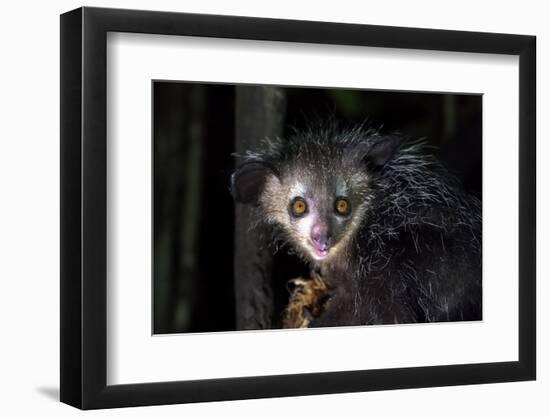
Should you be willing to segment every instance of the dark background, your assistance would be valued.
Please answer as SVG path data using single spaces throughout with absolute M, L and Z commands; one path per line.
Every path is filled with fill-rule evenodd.
M 331 89 L 208 84 L 155 81 L 153 85 L 153 141 L 154 157 L 153 236 L 154 333 L 200 332 L 260 328 L 275 328 L 280 326 L 280 315 L 287 301 L 286 280 L 298 276 L 305 267 L 283 253 L 269 260 L 268 288 L 244 276 L 235 279 L 235 262 L 241 262 L 235 252 L 235 239 L 246 220 L 246 213 L 236 213 L 233 201 L 229 193 L 229 178 L 235 163 L 232 153 L 274 132 L 285 134 L 292 127 L 302 127 L 311 119 L 330 115 L 350 123 L 362 122 L 366 119 L 388 131 L 398 131 L 412 138 L 425 138 L 439 149 L 435 152 L 449 170 L 455 173 L 468 191 L 481 198 L 482 124 L 482 98 L 478 95 L 467 95 Z M 247 296 L 256 292 L 267 306 L 257 307 L 257 300 Z M 258 314 L 259 308 L 265 317 L 251 319 L 251 315 Z

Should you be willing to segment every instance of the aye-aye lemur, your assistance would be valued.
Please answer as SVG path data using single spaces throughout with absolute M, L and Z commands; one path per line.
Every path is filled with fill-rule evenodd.
M 285 327 L 307 327 L 472 320 L 480 320 L 482 315 L 481 291 L 481 204 L 479 200 L 465 193 L 455 178 L 428 152 L 424 143 L 404 140 L 396 134 L 385 135 L 374 129 L 364 127 L 342 128 L 333 122 L 294 133 L 286 139 L 276 138 L 266 140 L 262 149 L 247 152 L 242 163 L 232 175 L 232 191 L 235 201 L 254 205 L 258 223 L 272 232 L 273 241 L 286 243 L 311 266 L 311 277 L 295 279 L 295 288 L 286 311 Z

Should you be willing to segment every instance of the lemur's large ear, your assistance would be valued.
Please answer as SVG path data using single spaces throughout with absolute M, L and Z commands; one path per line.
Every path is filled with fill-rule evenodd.
M 384 166 L 393 156 L 399 145 L 400 139 L 396 136 L 382 136 L 367 149 L 363 159 L 364 161 L 371 166 L 379 168 Z
M 265 162 L 259 161 L 246 162 L 235 170 L 231 177 L 231 192 L 235 200 L 240 203 L 249 204 L 256 204 L 264 188 L 267 179 L 269 175 L 276 175 L 275 169 Z

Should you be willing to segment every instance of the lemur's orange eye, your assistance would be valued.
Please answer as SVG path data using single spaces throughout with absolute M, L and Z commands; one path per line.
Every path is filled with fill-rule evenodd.
M 291 214 L 296 217 L 299 217 L 305 214 L 307 210 L 307 205 L 304 199 L 300 197 L 295 197 L 297 198 L 294 198 L 291 204 Z
M 351 211 L 351 206 L 348 200 L 344 198 L 341 197 L 336 199 L 335 204 L 335 210 L 337 214 L 345 216 L 349 215 Z

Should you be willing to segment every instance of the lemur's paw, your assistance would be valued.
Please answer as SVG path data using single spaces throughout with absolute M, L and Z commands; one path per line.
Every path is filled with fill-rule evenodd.
M 312 320 L 319 316 L 322 312 L 329 297 L 327 285 L 319 275 L 315 274 L 312 278 L 304 278 L 300 277 L 289 281 L 290 293 L 289 302 L 284 313 L 283 324 L 283 328 L 304 328 L 308 327 Z

